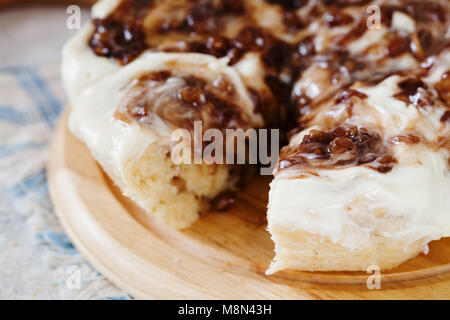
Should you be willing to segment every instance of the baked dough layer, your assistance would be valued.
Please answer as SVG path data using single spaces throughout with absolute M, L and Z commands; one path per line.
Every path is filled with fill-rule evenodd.
M 212 199 L 224 191 L 230 189 L 229 166 L 225 165 L 191 165 L 183 164 L 177 165 L 173 164 L 170 158 L 170 150 L 153 142 L 139 157 L 130 161 L 124 165 L 124 177 L 120 178 L 114 175 L 111 171 L 107 170 L 110 177 L 121 189 L 125 195 L 132 199 L 148 212 L 170 226 L 179 229 L 187 228 L 199 218 L 199 214 L 208 210 L 209 206 L 207 199 Z
M 332 242 L 329 238 L 316 234 L 305 231 L 288 231 L 285 226 L 271 225 L 270 232 L 275 245 L 275 257 L 266 273 L 273 274 L 279 271 L 284 270 L 323 271 L 366 271 L 369 266 L 376 266 L 383 270 L 394 268 L 405 261 L 414 257 L 423 251 L 427 244 L 430 240 L 427 238 L 419 239 L 413 242 L 395 240 L 387 238 L 373 236 L 369 247 L 362 249 L 351 249 L 338 243 Z

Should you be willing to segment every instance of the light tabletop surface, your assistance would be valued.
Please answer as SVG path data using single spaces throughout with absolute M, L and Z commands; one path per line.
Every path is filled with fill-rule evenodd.
M 115 287 L 86 262 L 72 245 L 55 216 L 48 195 L 45 166 L 48 156 L 48 142 L 53 131 L 54 123 L 63 107 L 65 99 L 59 76 L 59 65 L 62 44 L 77 31 L 66 28 L 66 5 L 32 5 L 0 8 L 0 203 L 0 299 L 74 299 L 78 298 L 97 299 L 101 298 L 126 299 L 130 297 Z M 81 21 L 85 24 L 89 19 L 89 9 L 81 8 Z

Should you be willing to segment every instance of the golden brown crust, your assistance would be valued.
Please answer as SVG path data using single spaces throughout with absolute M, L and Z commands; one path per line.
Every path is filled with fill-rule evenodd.
M 327 238 L 319 235 L 299 230 L 291 231 L 284 227 L 278 226 L 271 226 L 270 229 L 275 246 L 276 255 L 267 273 L 272 274 L 285 269 L 292 270 L 315 271 L 338 271 L 342 270 L 351 271 L 366 271 L 369 266 L 374 265 L 378 266 L 382 270 L 391 269 L 423 252 L 428 240 L 424 239 L 420 239 L 412 243 L 395 239 L 380 238 L 372 236 L 371 246 L 364 249 L 352 250 L 340 244 L 334 243 Z

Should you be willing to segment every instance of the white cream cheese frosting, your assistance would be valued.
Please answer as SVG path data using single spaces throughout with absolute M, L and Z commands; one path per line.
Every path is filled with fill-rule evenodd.
M 413 242 L 424 237 L 434 240 L 450 235 L 450 176 L 447 160 L 450 155 L 448 151 L 437 152 L 421 147 L 411 147 L 389 173 L 381 173 L 365 167 L 354 167 L 342 169 L 316 171 L 314 175 L 306 175 L 297 179 L 298 170 L 287 170 L 276 177 L 271 184 L 268 209 L 269 231 L 271 225 L 282 226 L 290 230 L 303 230 L 326 237 L 351 249 L 364 249 L 370 245 L 374 235 Z
M 412 132 L 421 136 L 424 141 L 412 144 L 399 142 L 391 146 L 391 153 L 397 160 L 391 171 L 382 173 L 365 166 L 347 166 L 323 169 L 291 167 L 275 171 L 275 178 L 271 184 L 268 209 L 269 232 L 274 226 L 285 228 L 290 231 L 301 230 L 322 236 L 351 250 L 369 248 L 375 240 L 391 239 L 412 243 L 420 239 L 434 240 L 450 236 L 450 151 L 447 146 L 439 147 L 440 141 L 450 138 L 450 127 L 447 122 L 440 120 L 448 109 L 439 99 L 433 99 L 430 105 L 417 106 L 400 100 L 394 97 L 399 91 L 399 85 L 407 76 L 394 75 L 375 85 L 356 84 L 354 89 L 366 95 L 365 99 L 354 101 L 352 105 L 352 117 L 344 116 L 340 122 L 338 114 L 345 114 L 345 103 L 322 107 L 311 121 L 312 126 L 293 137 L 288 148 L 293 148 L 301 143 L 305 136 L 313 130 L 320 130 L 324 123 L 329 125 L 331 118 L 336 121 L 333 125 L 343 124 L 376 129 L 386 140 Z M 434 65 L 423 80 L 425 84 L 432 88 L 441 78 L 444 72 L 450 70 L 449 56 L 450 50 L 442 52 L 434 61 Z M 426 245 L 422 250 L 427 253 Z
M 135 122 L 127 123 L 118 119 L 114 115 L 121 102 L 125 97 L 126 89 L 133 81 L 137 77 L 142 74 L 164 70 L 176 71 L 178 63 L 184 73 L 191 73 L 197 76 L 211 79 L 214 74 L 224 74 L 231 81 L 236 89 L 241 100 L 240 105 L 244 113 L 249 115 L 254 126 L 262 126 L 262 116 L 253 112 L 254 105 L 238 73 L 234 68 L 227 66 L 228 58 L 218 59 L 209 55 L 193 53 L 176 53 L 146 52 L 140 55 L 137 59 L 125 66 L 120 66 L 116 61 L 96 56 L 88 46 L 88 40 L 93 31 L 92 25 L 87 25 L 65 45 L 63 52 L 62 75 L 72 109 L 69 120 L 69 128 L 76 136 L 86 143 L 96 158 L 113 171 L 115 175 L 121 177 L 123 166 L 126 162 L 136 157 L 145 150 L 147 146 L 156 140 L 161 144 L 174 145 L 170 139 L 172 131 L 176 128 L 168 126 L 161 120 L 154 121 L 153 126 L 148 126 L 144 128 Z M 103 16 L 103 11 L 97 15 Z

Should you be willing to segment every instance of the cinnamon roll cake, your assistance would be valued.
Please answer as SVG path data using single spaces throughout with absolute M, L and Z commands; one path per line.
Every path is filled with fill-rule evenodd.
M 180 128 L 194 135 L 196 122 L 201 122 L 203 131 L 214 129 L 224 133 L 227 129 L 279 129 L 282 145 L 269 194 L 268 229 L 275 244 L 275 257 L 267 273 L 286 269 L 305 270 L 363 270 L 374 264 L 383 269 L 392 268 L 428 249 L 428 242 L 450 236 L 450 5 L 446 0 L 401 0 L 387 1 L 349 0 L 188 0 L 180 1 L 144 0 L 100 0 L 92 9 L 92 20 L 65 45 L 63 52 L 62 76 L 71 105 L 69 128 L 89 149 L 98 162 L 124 193 L 147 211 L 175 228 L 187 228 L 223 194 L 238 187 L 250 170 L 238 164 L 175 162 L 170 157 L 177 142 L 172 139 L 173 131 Z

